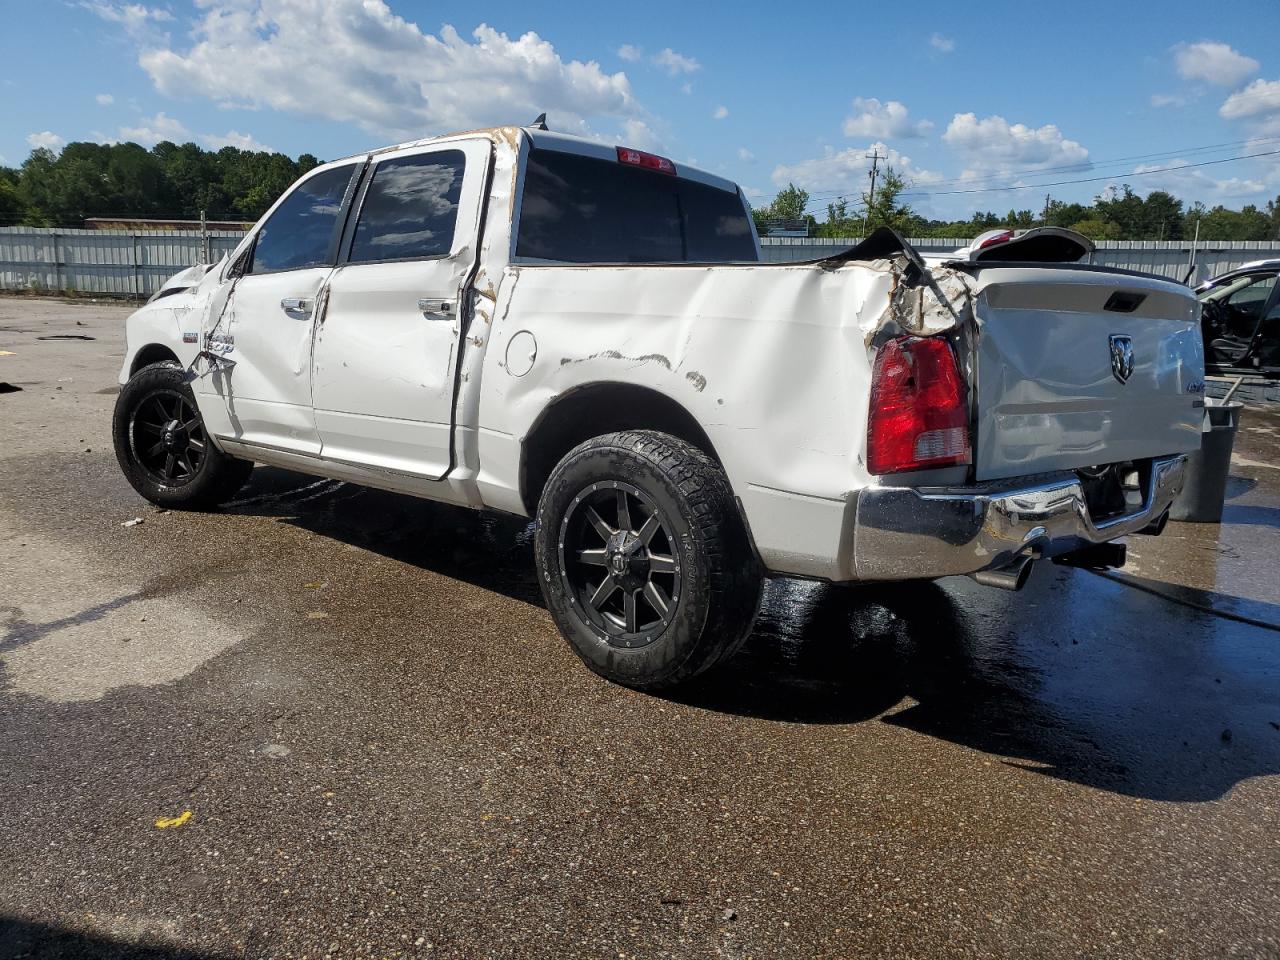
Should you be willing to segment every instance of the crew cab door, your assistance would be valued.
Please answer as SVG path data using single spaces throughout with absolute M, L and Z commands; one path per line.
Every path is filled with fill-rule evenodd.
M 255 234 L 251 246 L 233 268 L 230 293 L 225 305 L 205 322 L 211 348 L 232 362 L 196 382 L 207 424 L 216 436 L 312 456 L 321 449 L 311 404 L 311 351 L 316 308 L 335 261 L 342 220 L 341 214 L 361 163 L 353 163 L 320 170 L 295 185 L 276 205 Z
M 474 267 L 491 149 L 488 140 L 469 140 L 423 148 L 409 148 L 376 157 L 363 179 L 344 233 L 338 265 L 329 281 L 317 326 L 313 355 L 312 398 L 323 457 L 433 479 L 444 477 L 452 464 L 452 417 L 466 289 Z

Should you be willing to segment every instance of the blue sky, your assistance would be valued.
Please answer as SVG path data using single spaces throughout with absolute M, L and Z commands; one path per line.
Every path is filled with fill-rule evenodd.
M 1112 183 L 1171 190 L 1189 203 L 1261 204 L 1280 195 L 1280 57 L 1271 52 L 1280 29 L 1280 3 L 1237 0 L 1219 17 L 1203 2 L 1029 4 L 1024 2 L 811 5 L 741 2 L 716 4 L 470 2 L 461 4 L 381 0 L 10 0 L 4 4 L 8 41 L 0 73 L 0 158 L 17 166 L 35 145 L 59 146 L 71 140 L 191 140 L 213 148 L 228 143 L 331 158 L 380 144 L 480 125 L 528 121 L 545 109 L 553 127 L 649 149 L 729 176 L 762 200 L 793 180 L 813 193 L 815 209 L 839 194 L 855 198 L 866 187 L 866 153 L 876 148 L 912 181 L 912 205 L 929 216 L 966 216 L 975 209 L 1041 208 L 1045 197 L 1086 201 Z

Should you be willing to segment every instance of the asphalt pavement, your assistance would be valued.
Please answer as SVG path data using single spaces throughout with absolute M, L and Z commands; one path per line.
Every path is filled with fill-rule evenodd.
M 116 468 L 109 433 L 127 306 L 0 297 L 0 381 L 21 389 L 0 394 L 0 958 L 466 957 L 751 958 L 800 957 L 1278 957 L 1280 946 L 1280 414 L 1246 409 L 1223 525 L 1171 524 L 1161 539 L 1132 538 L 1130 567 L 1116 578 L 1041 564 L 1018 595 L 958 580 L 866 589 L 776 580 L 749 645 L 730 665 L 673 696 L 642 695 L 600 680 L 578 663 L 539 603 L 528 523 L 260 467 L 237 501 L 218 513 L 162 512 L 138 499 Z

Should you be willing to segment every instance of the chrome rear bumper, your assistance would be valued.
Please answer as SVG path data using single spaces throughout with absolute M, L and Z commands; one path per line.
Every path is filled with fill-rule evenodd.
M 1064 554 L 1088 545 L 1110 541 L 1158 524 L 1183 486 L 1187 457 L 1181 455 L 1153 460 L 1141 510 L 1095 524 L 1089 513 L 1083 486 L 1074 473 L 1052 474 L 1031 485 L 1012 481 L 958 488 L 869 487 L 858 492 L 854 529 L 854 572 L 860 580 L 893 580 L 961 575 L 1002 568 L 1028 557 L 1043 558 Z

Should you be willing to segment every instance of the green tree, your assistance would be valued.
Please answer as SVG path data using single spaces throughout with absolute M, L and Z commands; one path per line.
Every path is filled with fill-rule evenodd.
M 764 235 L 767 230 L 767 220 L 804 220 L 811 233 L 813 230 L 813 218 L 805 212 L 809 201 L 809 192 L 789 182 L 787 187 L 780 191 L 767 206 L 752 209 L 752 213 L 758 233 Z
M 818 225 L 814 231 L 814 235 L 820 237 L 855 237 L 861 232 L 862 226 L 861 218 L 855 216 L 850 213 L 847 199 L 842 198 L 837 201 L 828 204 L 826 221 Z
M 1266 211 L 1269 222 L 1267 239 L 1280 239 L 1280 195 L 1275 200 L 1267 202 Z
M 1183 203 L 1166 191 L 1155 190 L 1149 193 L 1145 199 L 1144 206 L 1145 227 L 1144 236 L 1136 239 L 1182 240 L 1183 222 Z
M 1219 205 L 1201 213 L 1199 236 L 1201 240 L 1267 240 L 1271 234 L 1271 218 L 1253 205 L 1247 205 L 1237 212 Z
M 908 186 L 907 181 L 892 166 L 887 166 L 876 184 L 875 195 L 871 196 L 870 191 L 864 193 L 862 197 L 865 210 L 865 220 L 867 233 L 880 226 L 888 226 L 903 232 L 911 232 L 911 228 L 921 222 L 908 205 L 899 202 L 899 196 Z
M 8 226 L 16 224 L 22 220 L 25 213 L 25 207 L 14 183 L 6 177 L 0 177 L 0 226 Z
M 17 191 L 25 207 L 24 222 L 31 225 L 51 225 L 50 208 L 54 191 L 54 169 L 59 157 L 47 148 L 36 148 L 28 157 L 20 169 Z
M 1120 238 L 1120 230 L 1116 224 L 1094 217 L 1089 217 L 1069 225 L 1069 228 L 1093 240 L 1108 240 Z

